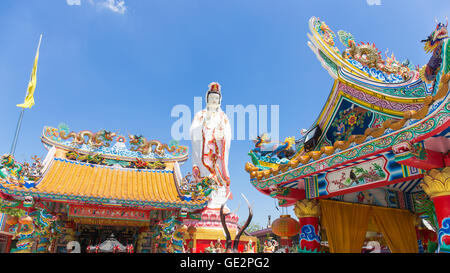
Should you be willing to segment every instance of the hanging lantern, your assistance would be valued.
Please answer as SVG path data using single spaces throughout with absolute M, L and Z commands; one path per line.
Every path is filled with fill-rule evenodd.
M 18 218 L 17 216 L 8 215 L 6 222 L 8 225 L 12 226 L 17 224 L 19 219 Z
M 278 236 L 283 237 L 281 238 L 291 237 L 299 233 L 300 229 L 300 224 L 294 219 L 289 216 L 291 215 L 281 215 L 280 218 L 276 219 L 272 224 L 272 232 Z
M 19 219 L 19 223 L 23 225 L 28 225 L 32 224 L 33 220 L 30 216 L 26 215 L 24 216 L 23 216 Z

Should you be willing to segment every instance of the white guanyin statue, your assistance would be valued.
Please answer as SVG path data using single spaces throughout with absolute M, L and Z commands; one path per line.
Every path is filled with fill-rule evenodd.
M 231 141 L 231 127 L 228 118 L 220 107 L 222 98 L 220 85 L 214 81 L 209 86 L 206 96 L 206 108 L 196 113 L 192 122 L 190 129 L 190 134 L 192 145 L 192 154 L 193 170 L 200 171 L 200 177 L 208 177 L 214 181 L 216 185 L 216 189 L 211 192 L 210 196 L 211 198 L 207 207 L 213 209 L 218 209 L 222 204 L 226 202 L 227 198 L 231 199 L 232 197 L 230 190 L 230 181 L 228 169 L 228 160 Z

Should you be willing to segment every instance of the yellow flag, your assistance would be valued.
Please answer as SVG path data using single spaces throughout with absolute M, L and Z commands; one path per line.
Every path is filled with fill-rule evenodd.
M 34 93 L 36 86 L 36 78 L 37 66 L 39 55 L 39 50 L 42 38 L 42 34 L 41 34 L 37 51 L 30 79 L 27 90 L 27 93 L 24 102 L 21 104 L 17 104 L 18 107 L 26 108 L 30 108 L 35 104 L 34 99 Z

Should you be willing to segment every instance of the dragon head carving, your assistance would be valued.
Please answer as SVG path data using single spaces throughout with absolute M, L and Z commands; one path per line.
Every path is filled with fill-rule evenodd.
M 109 131 L 105 130 L 101 130 L 100 133 L 101 136 L 107 141 L 112 141 L 116 135 L 116 133 L 114 132 Z
M 141 135 L 142 136 L 134 135 L 129 135 L 129 138 L 130 144 L 134 144 L 137 145 L 143 142 L 143 136 Z
M 436 21 L 436 27 L 434 31 L 425 39 L 420 42 L 425 42 L 424 49 L 428 54 L 428 52 L 432 52 L 437 48 L 441 41 L 445 40 L 445 39 L 449 38 L 448 33 L 447 27 L 448 25 L 448 19 L 445 21 L 447 21 L 445 25 L 442 23 Z

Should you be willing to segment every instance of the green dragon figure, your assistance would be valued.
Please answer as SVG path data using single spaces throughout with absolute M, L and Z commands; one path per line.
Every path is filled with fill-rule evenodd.
M 11 249 L 11 253 L 32 253 L 32 249 L 34 245 L 35 239 L 35 228 L 33 223 L 27 224 L 21 224 L 19 223 L 10 228 L 10 232 L 14 234 L 14 238 L 17 238 L 18 240 L 15 248 Z
M 160 161 L 154 162 L 147 162 L 138 158 L 135 159 L 137 160 L 132 162 L 135 168 L 142 169 L 165 169 L 166 167 L 165 163 Z
M 10 200 L 0 199 L 0 212 L 5 214 L 15 219 L 9 230 L 18 240 L 16 247 L 11 250 L 12 253 L 31 253 L 37 238 L 38 240 L 37 252 L 48 252 L 48 247 L 54 237 L 52 236 L 58 225 L 56 221 L 57 219 L 55 216 L 47 212 L 44 208 L 37 206 L 32 196 L 26 196 L 21 200 Z
M 23 167 L 20 163 L 16 163 L 13 156 L 9 154 L 6 154 L 1 157 L 0 162 L 0 178 L 6 179 L 10 178 L 14 178 L 18 181 L 22 181 L 23 179 Z
M 184 239 L 185 233 L 182 229 L 178 228 L 173 234 L 172 237 L 172 252 L 175 253 L 184 253 L 184 249 L 185 241 Z
M 218 182 L 213 179 L 209 177 L 204 177 L 200 176 L 200 171 L 198 166 L 194 165 L 192 170 L 192 174 L 186 175 L 182 180 L 180 189 L 181 193 L 187 197 L 186 201 L 191 199 L 196 200 L 204 200 L 208 199 L 210 194 L 217 189 Z
M 216 189 L 216 183 L 214 180 L 207 177 L 204 177 L 200 182 L 195 185 L 195 191 L 194 193 L 195 199 L 202 199 L 206 198 L 210 195 L 212 191 Z
M 180 239 L 181 233 L 174 234 L 178 232 L 178 227 L 181 223 L 181 221 L 177 220 L 174 214 L 159 222 L 159 229 L 154 231 L 158 232 L 157 233 L 156 237 L 158 241 L 158 253 L 177 253 L 180 249 Z M 175 242 L 175 247 L 174 245 Z
M 450 50 L 447 42 L 449 38 L 447 28 L 448 20 L 446 24 L 436 22 L 437 24 L 435 30 L 425 39 L 420 42 L 425 42 L 424 49 L 427 53 L 432 51 L 432 56 L 427 64 L 420 69 L 420 75 L 422 80 L 427 83 L 431 83 L 435 84 L 437 75 L 440 71 L 444 74 L 448 73 L 450 68 L 448 62 L 446 66 L 441 69 L 443 62 L 447 57 Z
M 84 155 L 80 155 L 77 157 L 77 161 L 85 162 L 90 163 L 96 164 L 100 164 L 102 163 L 104 159 L 101 155 L 97 154 L 93 155 L 94 156 L 88 154 Z
M 44 253 L 48 252 L 48 248 L 51 243 L 51 240 L 54 238 L 53 233 L 55 229 L 56 231 L 55 225 L 57 225 L 56 219 L 58 218 L 51 214 L 50 214 L 44 209 L 40 209 L 30 214 L 33 215 L 35 220 L 34 221 L 36 232 L 36 237 L 38 238 L 37 253 Z

